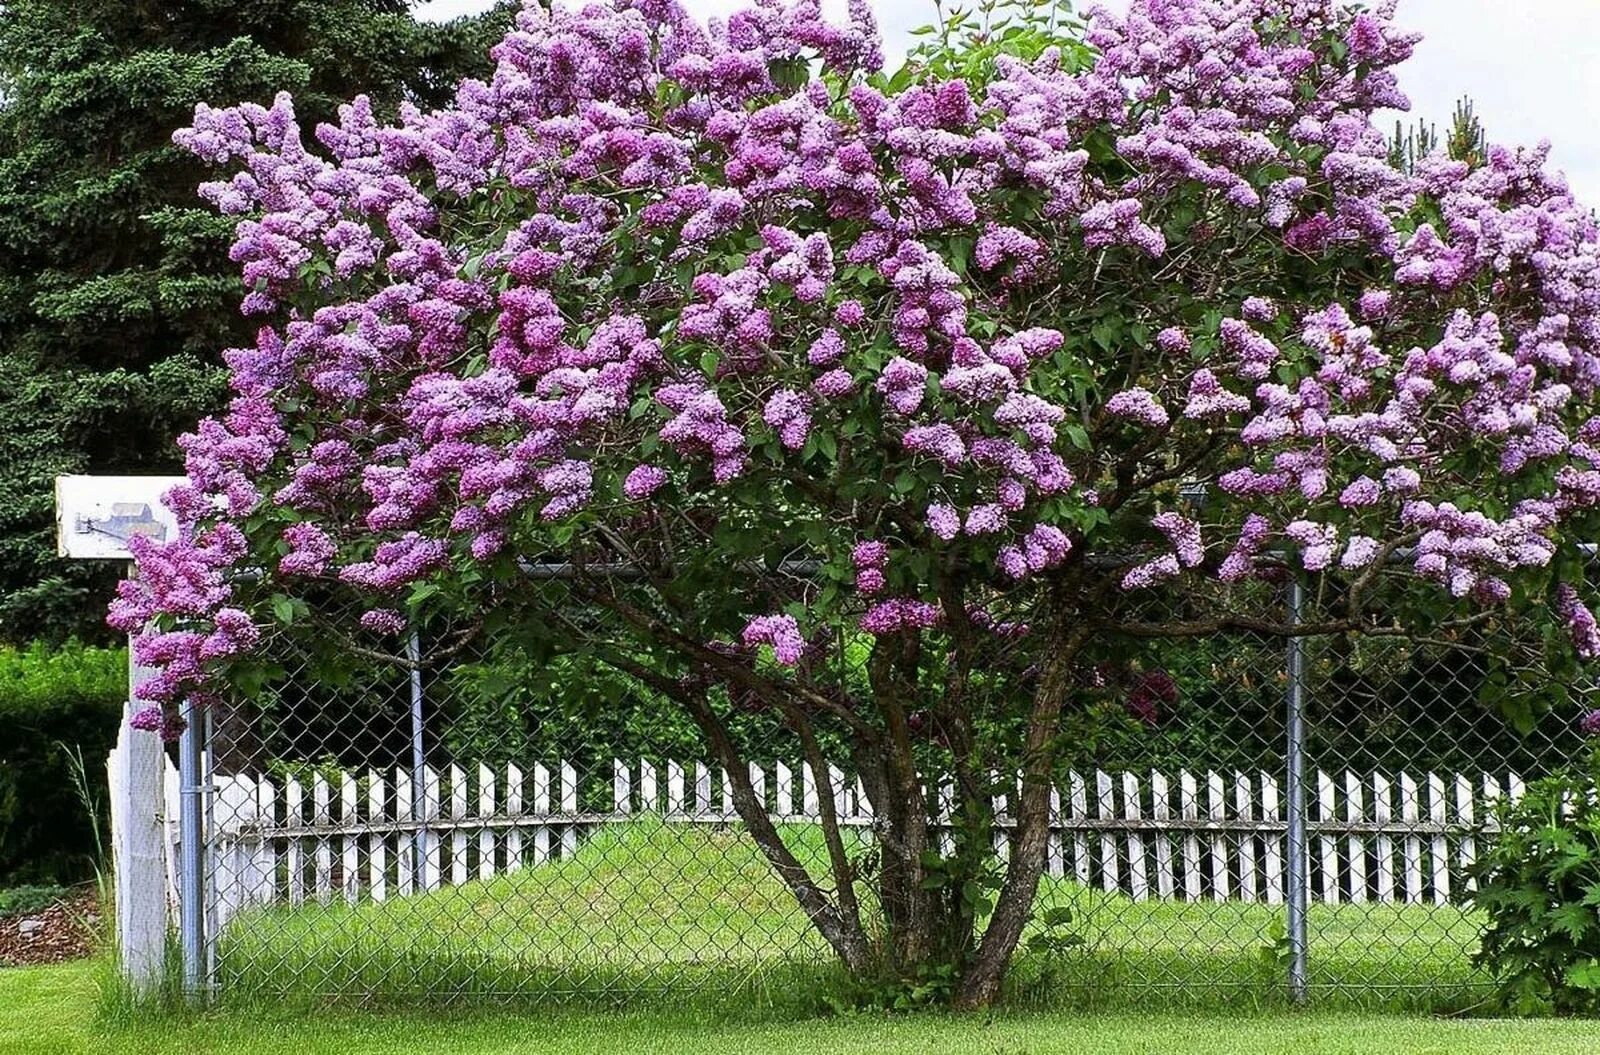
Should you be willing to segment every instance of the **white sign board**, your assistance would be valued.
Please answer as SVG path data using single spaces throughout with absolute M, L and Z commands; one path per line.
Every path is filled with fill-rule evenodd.
M 177 517 L 160 502 L 161 496 L 173 487 L 186 482 L 184 477 L 61 476 L 56 478 L 56 515 L 59 556 L 83 559 L 130 559 L 128 541 L 138 535 L 160 542 L 177 537 Z

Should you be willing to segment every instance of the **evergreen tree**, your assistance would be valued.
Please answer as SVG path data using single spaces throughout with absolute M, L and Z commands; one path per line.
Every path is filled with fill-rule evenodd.
M 461 78 L 488 70 L 487 47 L 503 33 L 510 10 L 445 25 L 418 23 L 401 0 L 7 0 L 0 7 L 0 640 L 100 633 L 100 603 L 118 569 L 69 564 L 54 558 L 52 478 L 61 473 L 161 473 L 181 470 L 174 436 L 216 405 L 224 389 L 218 351 L 248 338 L 252 327 L 238 315 L 238 270 L 227 261 L 228 227 L 195 197 L 206 170 L 170 142 L 201 100 L 269 101 L 287 89 L 312 121 L 331 117 L 337 101 L 363 91 L 389 112 L 404 98 L 425 106 L 444 102 Z

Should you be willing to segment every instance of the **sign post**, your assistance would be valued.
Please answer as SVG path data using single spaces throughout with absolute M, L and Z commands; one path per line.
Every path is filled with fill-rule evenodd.
M 131 729 L 129 721 L 141 706 L 136 689 L 152 672 L 134 662 L 130 640 L 129 688 L 116 744 L 108 759 L 112 859 L 119 968 L 132 989 L 141 995 L 155 992 L 162 981 L 168 932 L 166 758 L 160 737 Z M 136 536 L 163 542 L 177 535 L 176 517 L 160 504 L 160 495 L 184 479 L 169 477 L 104 477 L 70 476 L 56 479 L 58 554 L 74 559 L 130 561 L 129 541 Z M 185 823 L 179 839 L 185 859 L 200 852 L 200 830 Z M 180 792 L 186 797 L 192 792 L 186 784 Z

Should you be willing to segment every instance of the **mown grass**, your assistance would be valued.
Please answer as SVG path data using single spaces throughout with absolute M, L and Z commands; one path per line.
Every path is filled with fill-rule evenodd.
M 311 904 L 251 911 L 234 920 L 222 939 L 218 975 L 225 998 L 236 1003 L 337 998 L 364 1003 L 533 1002 L 595 1007 L 674 1008 L 686 1001 L 707 1014 L 729 1008 L 773 1014 L 813 1014 L 844 986 L 823 945 L 747 837 L 724 828 L 643 822 L 610 827 L 584 843 L 574 857 L 511 875 L 385 902 Z M 1023 956 L 1010 999 L 1016 1006 L 1114 1009 L 1140 1006 L 1156 995 L 1167 1007 L 1266 1008 L 1284 1006 L 1280 908 L 1235 902 L 1134 901 L 1065 880 L 1047 880 L 1039 908 L 1070 907 L 1082 945 L 1063 956 Z M 1479 924 L 1452 906 L 1316 905 L 1311 912 L 1311 987 L 1319 1006 L 1432 1010 L 1470 1007 L 1486 981 L 1468 962 Z M 784 833 L 801 858 L 819 864 L 823 851 L 815 828 L 795 825 Z
M 1011 1011 L 992 1015 L 866 1015 L 826 1018 L 744 1014 L 709 1015 L 694 1007 L 625 1014 L 497 1008 L 380 1010 L 342 1006 L 312 1010 L 291 1006 L 227 1008 L 202 1014 L 126 1012 L 110 1017 L 95 1014 L 99 964 L 81 963 L 55 967 L 0 970 L 0 1054 L 9 1055 L 505 1055 L 536 1052 L 540 1055 L 675 1055 L 692 1052 L 698 1055 L 1054 1055 L 1148 1055 L 1447 1055 L 1591 1055 L 1600 1045 L 1600 1025 L 1590 1022 L 1433 1019 L 1414 1016 L 1313 1012 L 1174 1013 L 1153 999 L 1144 1009 L 1111 1013 Z

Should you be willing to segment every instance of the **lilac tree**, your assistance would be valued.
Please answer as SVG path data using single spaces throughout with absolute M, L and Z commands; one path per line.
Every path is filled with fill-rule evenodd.
M 1588 535 L 1600 497 L 1600 229 L 1535 152 L 1492 149 L 1471 164 L 1438 153 L 1398 170 L 1373 113 L 1406 105 L 1393 72 L 1416 43 L 1390 16 L 1336 0 L 1135 0 L 1126 16 L 1094 11 L 1086 25 L 1034 3 L 1012 19 L 947 27 L 887 76 L 867 3 L 853 0 L 847 26 L 822 21 L 815 0 L 775 0 L 702 28 L 672 0 L 615 0 L 524 11 L 489 81 L 463 83 L 454 106 L 380 126 L 360 98 L 306 143 L 287 96 L 268 108 L 201 109 L 178 143 L 235 174 L 201 193 L 239 223 L 234 251 L 262 326 L 255 346 L 227 352 L 236 400 L 185 440 L 190 483 L 169 497 L 189 529 L 178 543 L 146 547 L 111 616 L 164 673 L 146 686 L 148 725 L 171 728 L 179 699 L 214 700 L 249 662 L 266 625 L 293 617 L 331 583 L 369 595 L 365 649 L 431 612 L 606 664 L 686 709 L 728 772 L 740 818 L 817 929 L 854 974 L 944 980 L 959 1006 L 991 1002 L 1027 923 L 1043 867 L 1062 720 L 1088 691 L 1084 669 L 1118 642 L 1232 633 L 1451 637 L 1553 610 L 1566 654 L 1600 654 L 1600 636 L 1564 540 Z M 822 774 L 823 738 L 846 746 L 876 814 L 874 859 L 851 856 L 822 794 L 829 867 L 810 873 L 758 803 L 727 715 L 742 707 L 780 716 Z M 922 779 L 934 771 L 955 779 L 956 847 L 940 848 Z M 1008 855 L 993 854 L 994 772 L 1021 773 Z M 1315 603 L 1300 626 L 1275 614 L 1272 582 L 1303 575 Z M 1184 599 L 1175 618 L 1149 616 L 1152 592 Z

